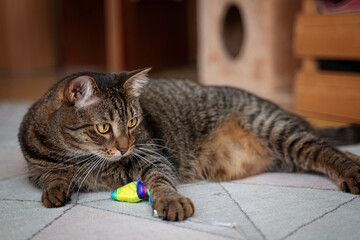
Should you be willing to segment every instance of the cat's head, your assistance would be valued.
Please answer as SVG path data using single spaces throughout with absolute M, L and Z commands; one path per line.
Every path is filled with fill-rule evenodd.
M 68 78 L 65 83 L 62 92 L 63 103 L 56 113 L 57 124 L 62 125 L 62 132 L 64 138 L 72 152 L 85 153 L 92 153 L 111 161 L 115 161 L 130 154 L 134 148 L 135 141 L 140 133 L 140 126 L 142 119 L 142 111 L 139 101 L 139 97 L 148 80 L 147 74 L 151 68 L 127 72 L 122 72 L 106 74 L 89 73 L 79 74 Z

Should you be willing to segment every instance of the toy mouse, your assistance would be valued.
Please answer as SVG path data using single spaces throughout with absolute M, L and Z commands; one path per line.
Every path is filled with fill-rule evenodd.
M 147 188 L 141 181 L 137 180 L 120 187 L 111 193 L 111 198 L 118 201 L 128 202 L 132 202 L 134 203 L 139 202 L 147 198 L 148 198 L 149 201 L 151 205 L 152 204 L 151 197 L 149 190 Z

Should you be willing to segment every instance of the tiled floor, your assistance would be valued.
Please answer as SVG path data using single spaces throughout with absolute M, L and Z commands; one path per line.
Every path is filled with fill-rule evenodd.
M 302 174 L 268 173 L 238 181 L 219 183 L 202 182 L 179 186 L 180 193 L 191 198 L 195 204 L 196 210 L 194 217 L 180 223 L 163 221 L 152 216 L 151 206 L 146 202 L 134 204 L 112 201 L 109 192 L 91 193 L 81 193 L 79 197 L 74 194 L 72 203 L 61 208 L 53 209 L 44 208 L 40 201 L 41 191 L 28 183 L 25 172 L 25 162 L 19 150 L 16 137 L 18 125 L 28 105 L 2 102 L 0 106 L 0 239 L 140 239 L 144 238 L 155 239 L 357 239 L 360 233 L 360 217 L 358 213 L 360 208 L 360 197 L 339 191 L 335 184 L 326 177 L 320 175 Z M 360 155 L 360 144 L 347 149 Z

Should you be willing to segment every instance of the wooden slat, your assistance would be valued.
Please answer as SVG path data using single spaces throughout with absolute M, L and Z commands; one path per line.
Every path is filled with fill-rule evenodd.
M 297 18 L 295 28 L 295 53 L 301 57 L 309 57 L 333 59 L 360 59 L 360 14 L 345 14 L 331 15 L 309 14 L 300 14 Z
M 109 1 L 89 0 L 57 0 L 58 5 L 57 32 L 58 39 L 57 40 L 58 50 L 60 54 L 58 65 L 68 73 L 72 73 L 75 71 L 104 71 L 105 65 L 105 32 L 104 28 L 106 15 L 104 5 Z
M 49 72 L 55 69 L 57 57 L 56 40 L 55 30 L 56 26 L 54 17 L 55 9 L 54 2 L 45 0 L 20 0 L 16 1 L 10 0 L 0 0 L 0 68 L 1 74 L 11 75 L 30 74 L 36 74 L 40 72 Z
M 316 11 L 316 5 L 315 0 L 303 0 L 302 2 L 302 6 L 303 12 L 305 12 L 307 14 L 314 14 L 318 13 Z
M 298 111 L 305 111 L 324 115 L 349 122 L 360 122 L 360 75 L 354 74 L 347 74 L 324 72 L 315 73 L 302 71 L 297 73 L 295 83 L 295 109 Z
M 123 29 L 121 16 L 122 6 L 122 1 L 112 0 L 108 0 L 104 2 L 105 4 L 105 12 L 106 22 L 105 26 L 106 36 L 106 70 L 109 72 L 114 72 L 124 70 L 124 61 L 123 38 Z

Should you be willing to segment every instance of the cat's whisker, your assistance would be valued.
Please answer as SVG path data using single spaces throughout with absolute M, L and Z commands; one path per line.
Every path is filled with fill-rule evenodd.
M 94 169 L 96 169 L 96 168 L 101 162 L 101 158 L 97 157 L 96 159 L 87 172 L 87 173 L 80 184 L 78 188 L 77 195 L 78 199 L 79 197 L 79 193 L 84 182 Z
M 169 151 L 171 153 L 176 153 L 180 154 L 181 153 L 177 151 L 166 146 L 152 143 L 149 143 L 145 144 L 136 144 L 136 146 L 140 146 L 144 147 L 142 146 L 157 147 L 155 148 L 161 150 L 165 149 Z M 196 158 L 193 154 L 185 153 L 182 152 L 181 154 L 187 156 L 188 156 L 194 159 Z
M 163 159 L 175 172 L 177 172 L 176 168 L 173 165 L 166 157 L 157 152 L 150 149 L 139 147 L 138 149 L 143 151 L 143 153 L 147 153 L 149 152 L 156 155 L 157 156 L 161 158 L 159 159 Z M 155 155 L 148 154 L 148 155 L 153 156 Z
M 138 151 L 144 154 L 154 157 L 157 156 L 155 157 L 160 157 L 160 158 L 165 160 L 165 161 L 170 163 L 171 164 L 165 156 L 164 156 L 160 153 L 154 149 L 151 149 L 142 147 L 138 147 L 137 150 Z
M 54 170 L 60 170 L 68 168 L 73 166 L 79 164 L 85 160 L 81 160 L 81 161 L 74 164 L 71 164 L 65 167 L 59 168 L 58 167 L 58 166 L 63 165 L 70 161 L 74 160 L 78 158 L 81 158 L 88 155 L 92 155 L 87 153 L 88 154 L 84 154 L 72 157 L 73 158 L 68 159 L 65 161 L 59 163 L 54 166 L 48 167 L 42 167 L 43 169 L 47 168 L 45 169 L 50 169 L 46 174 L 49 172 L 53 171 Z
M 92 163 L 92 162 L 96 157 L 97 156 L 93 155 L 88 158 L 84 159 L 83 163 L 84 162 L 85 162 L 84 165 L 80 166 L 78 170 L 76 172 L 73 177 L 75 177 L 76 178 L 81 171 L 82 173 L 82 170 Z
M 99 174 L 101 171 L 101 170 L 104 166 L 106 162 L 108 162 L 105 158 L 101 157 L 100 156 L 101 161 L 100 159 L 101 163 L 96 176 L 95 179 L 95 190 L 97 186 L 97 180 L 99 176 Z
M 165 149 L 169 151 L 170 152 L 177 152 L 172 149 L 168 147 L 162 145 L 150 143 L 148 144 L 136 144 L 136 146 L 138 146 L 145 147 L 143 146 L 151 147 L 155 147 L 155 148 L 160 150 Z
M 71 179 L 68 189 L 67 194 L 69 194 L 74 189 L 76 185 L 75 183 L 78 183 L 77 176 L 82 172 L 89 166 L 91 162 L 89 160 L 89 162 L 80 167 L 75 173 L 74 175 Z
M 93 155 L 85 160 L 88 161 L 76 171 L 71 179 L 68 189 L 67 194 L 69 194 L 70 190 L 71 190 L 76 186 L 72 184 L 75 182 L 73 181 L 79 182 L 75 180 L 81 172 L 83 172 L 86 168 L 92 164 L 92 160 L 97 157 L 95 156 L 97 155 Z
M 60 169 L 65 169 L 73 166 L 78 165 L 86 161 L 86 158 L 82 160 L 73 164 L 68 165 L 68 166 L 61 168 L 57 168 Z M 91 154 L 85 154 L 81 156 L 78 156 L 77 158 L 81 158 L 85 156 L 87 156 L 91 157 L 93 155 Z M 69 161 L 77 159 L 75 158 L 75 157 L 73 158 L 68 160 L 60 164 L 64 164 Z
M 83 177 L 83 176 L 87 174 L 88 170 L 94 166 L 97 162 L 98 160 L 98 156 L 94 156 L 96 157 L 90 161 L 88 165 L 87 163 L 87 165 L 82 171 L 82 172 L 81 176 L 78 176 L 79 181 L 76 182 L 79 183 Z
M 98 170 L 95 176 L 94 181 L 94 185 L 95 187 L 94 186 L 95 190 L 97 185 L 97 180 L 98 178 L 103 165 L 104 165 L 104 164 L 106 160 L 107 159 L 102 158 L 104 157 L 99 156 L 97 162 L 98 160 L 98 163 L 92 171 L 95 171 L 98 167 Z
M 135 148 L 134 151 L 131 153 L 135 155 L 134 156 L 141 160 L 145 161 L 144 162 L 149 164 L 153 166 L 158 169 L 158 167 L 148 159 L 142 156 L 138 153 L 135 152 Z
M 92 161 L 92 163 L 88 165 L 87 166 L 84 170 L 81 176 L 79 178 L 78 176 L 78 181 L 76 181 L 78 186 L 77 189 L 78 189 L 77 194 L 78 197 L 79 195 L 79 191 L 80 191 L 83 184 L 85 180 L 88 176 L 91 171 L 98 165 L 99 161 L 98 162 L 99 158 L 97 156 L 96 159 Z M 74 186 L 75 188 L 75 185 Z
M 88 159 L 84 159 L 80 161 L 73 164 L 68 165 L 68 166 L 60 168 L 52 168 L 50 171 L 49 169 L 49 173 L 51 171 L 61 170 L 76 166 L 77 165 L 81 164 L 87 161 L 88 161 Z
M 53 171 L 58 170 L 60 170 L 75 166 L 76 165 L 77 165 L 90 160 L 92 158 L 92 154 L 86 153 L 88 154 L 83 154 L 78 156 L 74 156 L 74 157 L 67 160 L 58 164 L 53 167 L 49 168 L 51 169 L 45 173 L 44 174 L 44 175 L 48 174 Z M 90 156 L 74 164 L 72 164 L 68 166 L 61 168 L 57 168 L 55 167 L 63 164 L 68 161 L 75 160 L 77 158 L 81 158 L 88 155 L 90 155 Z M 68 194 L 71 186 L 71 181 L 67 192 Z M 78 170 L 79 170 L 82 168 L 80 167 Z
M 42 166 L 42 169 L 50 169 L 50 171 L 53 170 L 60 169 L 62 168 L 57 168 L 58 166 L 63 165 L 72 160 L 83 157 L 84 156 L 89 155 L 87 154 L 83 154 L 85 155 L 81 155 L 75 156 L 66 160 L 67 161 L 60 162 L 58 163 L 54 166 L 46 167 Z
M 157 163 L 157 165 L 160 165 L 158 166 L 156 166 L 153 164 L 159 171 L 160 168 L 158 167 L 160 166 L 164 167 L 165 166 L 169 169 L 165 170 L 165 171 L 174 172 L 172 173 L 177 173 L 177 171 L 171 163 L 164 157 L 161 158 L 165 160 L 165 163 L 160 159 L 156 156 L 153 155 L 149 153 L 147 153 L 138 149 L 136 149 L 137 152 L 141 154 L 144 154 L 152 158 L 153 159 L 155 159 L 161 162 L 162 163 L 163 163 L 162 165 Z M 150 160 L 144 157 L 142 158 L 144 158 L 149 161 Z M 172 171 L 171 170 L 172 168 Z
M 139 154 L 135 152 L 135 148 L 131 154 L 132 157 L 138 160 L 140 160 L 146 163 L 147 165 L 145 166 L 152 165 L 151 161 L 150 163 L 149 160 L 145 159 L 143 159 L 143 157 L 139 155 Z

